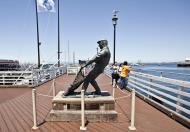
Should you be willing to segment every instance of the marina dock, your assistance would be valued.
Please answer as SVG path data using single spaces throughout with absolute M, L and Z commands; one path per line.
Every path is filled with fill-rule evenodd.
M 23 90 L 17 88 L 17 91 L 9 98 L 4 99 L 4 101 L 0 103 L 0 131 L 5 132 L 16 132 L 14 131 L 23 132 L 29 131 L 50 132 L 76 132 L 80 131 L 80 121 L 72 122 L 45 122 L 45 118 L 52 107 L 52 89 L 51 91 L 53 81 L 49 81 L 37 87 L 36 86 L 37 96 L 37 122 L 39 129 L 35 130 L 31 129 L 33 125 L 32 106 L 32 89 L 28 89 L 24 92 L 20 94 L 16 94 Z M 160 111 L 137 97 L 136 96 L 136 101 L 135 122 L 136 132 L 189 132 L 189 129 L 181 124 L 172 119 L 165 114 Z M 118 113 L 118 117 L 117 121 L 109 123 L 105 122 L 102 123 L 98 122 L 94 123 L 88 122 L 87 127 L 87 131 L 92 132 L 103 132 L 107 131 L 112 132 L 127 132 L 130 125 L 131 107 L 131 101 L 130 92 L 126 90 L 122 91 L 116 87 L 115 95 L 116 105 L 116 110 Z M 68 86 L 74 79 L 75 75 L 67 75 L 65 74 L 55 79 L 55 83 L 56 93 L 57 93 L 61 90 L 66 90 Z M 111 80 L 107 75 L 102 75 L 98 77 L 97 81 L 101 88 L 111 93 L 113 88 L 111 84 Z M 6 93 L 5 89 L 0 89 L 0 93 L 4 92 L 5 93 L 0 97 L 3 101 L 3 96 L 7 96 L 9 92 L 8 90 Z M 88 89 L 89 92 L 94 90 L 91 85 Z

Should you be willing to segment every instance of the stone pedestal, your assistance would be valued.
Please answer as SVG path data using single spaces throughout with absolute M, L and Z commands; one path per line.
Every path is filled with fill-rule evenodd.
M 91 95 L 85 96 L 85 119 L 91 122 L 106 122 L 115 121 L 117 118 L 117 113 L 115 110 L 115 105 L 114 98 L 111 96 L 110 96 L 108 92 L 103 92 L 105 91 L 101 92 L 104 94 L 101 94 L 106 96 L 97 96 Z M 46 119 L 46 121 L 80 121 L 81 119 L 81 100 L 80 95 L 74 96 L 62 97 L 64 91 L 61 91 L 53 98 L 52 103 L 52 109 Z

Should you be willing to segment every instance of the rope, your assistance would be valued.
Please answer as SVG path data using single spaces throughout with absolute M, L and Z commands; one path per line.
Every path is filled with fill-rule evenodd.
M 41 94 L 36 92 L 36 94 L 41 96 L 48 97 L 53 97 L 55 96 L 44 95 L 46 94 Z
M 115 102 L 121 111 L 121 112 L 128 120 L 129 122 L 130 120 L 130 118 L 129 118 L 127 113 L 124 112 L 126 112 L 120 105 L 116 100 Z M 131 95 L 131 94 L 130 93 L 130 95 Z M 129 95 L 128 94 L 128 96 L 129 96 Z
M 62 83 L 55 81 L 55 84 L 61 86 L 66 85 L 70 85 L 68 83 L 66 84 L 67 83 Z
M 119 88 L 117 88 L 121 91 L 119 92 L 125 93 L 127 92 L 125 92 Z
M 53 82 L 47 94 L 48 95 L 49 95 L 53 88 Z
M 36 94 L 43 96 L 51 97 L 55 97 L 53 96 L 51 96 L 49 95 L 53 88 L 53 84 L 54 85 L 52 81 L 52 84 L 48 92 L 47 91 L 47 95 L 39 93 L 36 92 Z
M 116 100 L 120 99 L 127 98 L 131 96 L 131 94 L 129 94 L 129 95 L 116 98 L 114 99 Z

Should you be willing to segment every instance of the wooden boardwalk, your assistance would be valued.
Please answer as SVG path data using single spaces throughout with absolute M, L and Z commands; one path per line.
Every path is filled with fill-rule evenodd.
M 37 107 L 37 121 L 40 129 L 34 130 L 31 129 L 33 125 L 32 109 L 31 88 L 21 94 L 14 94 L 18 96 L 16 96 L 5 100 L 7 101 L 0 102 L 0 132 L 27 132 L 31 131 L 42 132 L 78 132 L 80 127 L 80 122 L 45 122 L 44 120 L 48 113 L 51 109 L 51 101 L 52 97 L 44 96 L 38 94 L 48 95 L 52 96 L 52 92 L 51 88 L 52 84 L 52 81 L 50 81 L 36 88 L 37 90 Z M 190 130 L 177 122 L 173 120 L 166 115 L 156 109 L 138 98 L 136 98 L 136 108 L 135 127 L 137 128 L 136 132 L 189 132 Z M 115 93 L 116 103 L 116 110 L 118 113 L 118 119 L 116 122 L 108 123 L 93 123 L 89 122 L 87 125 L 87 132 L 128 132 L 128 127 L 130 123 L 130 105 L 131 99 L 128 91 L 122 91 L 116 88 L 116 95 Z M 61 90 L 65 90 L 68 86 L 73 80 L 75 76 L 73 75 L 64 75 L 56 79 L 56 92 Z M 111 79 L 104 75 L 102 75 L 96 80 L 102 89 L 107 91 L 112 92 L 112 86 L 110 85 Z M 90 85 L 88 91 L 92 91 L 93 89 Z M 0 95 L 2 96 L 6 96 L 6 92 L 4 92 L 4 95 L 1 93 Z M 119 98 L 123 96 L 125 98 Z M 16 92 L 16 90 L 13 91 Z

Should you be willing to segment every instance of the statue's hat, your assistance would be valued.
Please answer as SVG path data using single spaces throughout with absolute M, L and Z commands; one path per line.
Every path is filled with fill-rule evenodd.
M 99 44 L 106 44 L 107 46 L 108 41 L 105 39 L 103 39 L 96 42 Z

